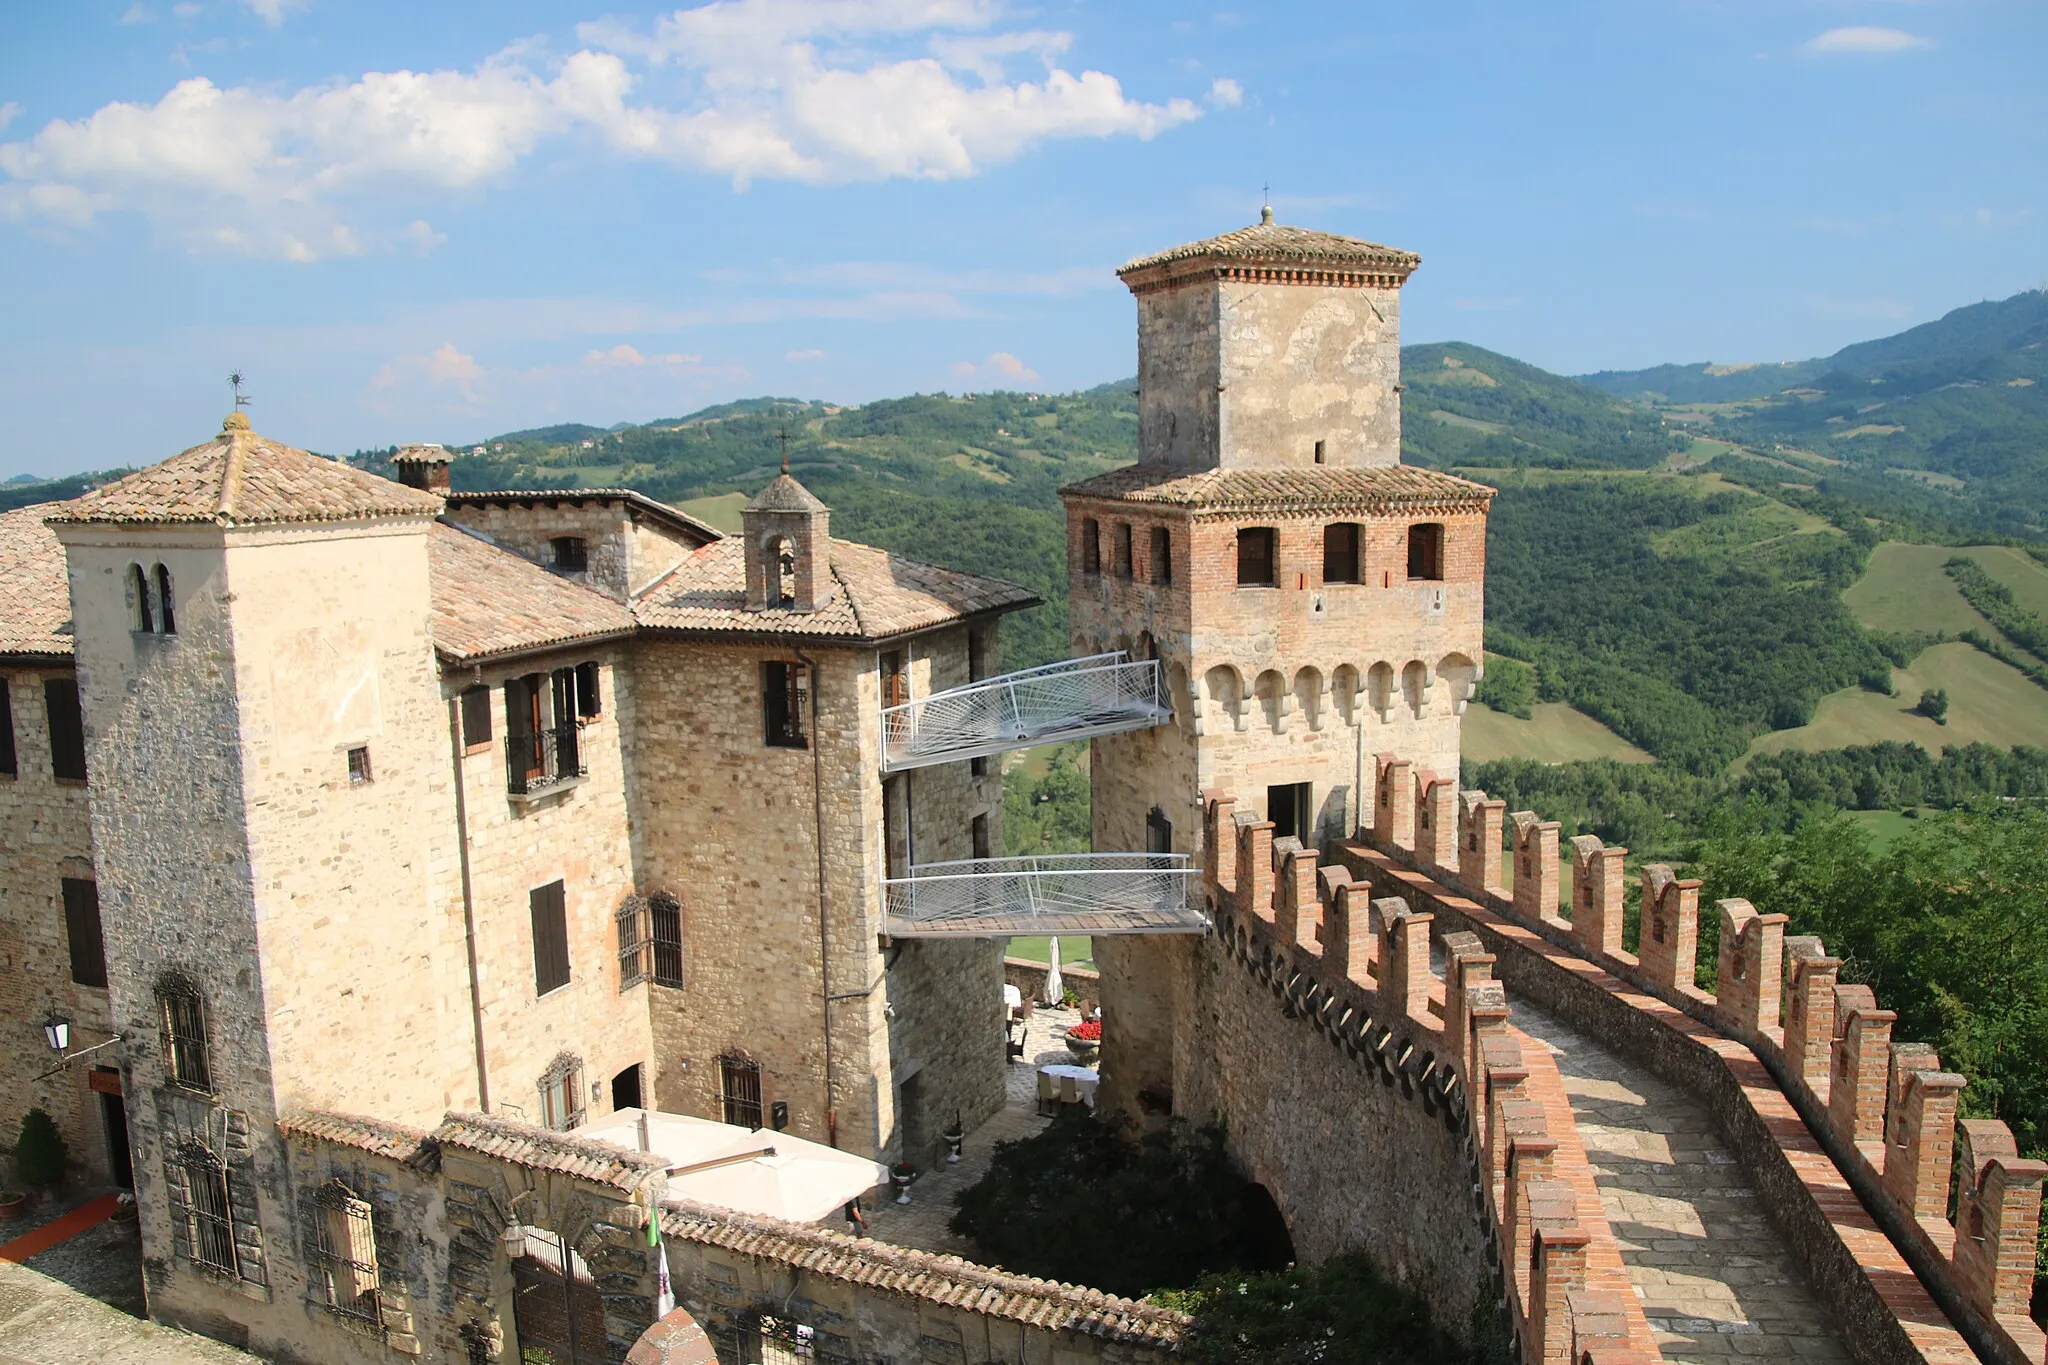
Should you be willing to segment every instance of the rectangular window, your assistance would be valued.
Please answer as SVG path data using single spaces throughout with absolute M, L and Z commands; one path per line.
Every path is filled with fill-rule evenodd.
M 554 568 L 564 571 L 584 571 L 588 565 L 586 541 L 581 537 L 566 536 L 553 538 L 550 543 Z
M 44 683 L 53 776 L 59 779 L 84 781 L 87 776 L 82 714 L 77 683 L 74 678 L 48 678 Z
M 649 935 L 651 944 L 652 978 L 656 984 L 678 988 L 683 987 L 683 932 L 681 908 L 677 898 L 667 893 L 656 893 L 649 901 Z
M 1305 845 L 1311 843 L 1313 831 L 1310 821 L 1311 783 L 1268 786 L 1267 817 L 1274 825 L 1273 839 L 1294 837 Z
M 382 1323 L 379 1295 L 380 1278 L 371 1205 L 336 1180 L 314 1192 L 312 1226 L 313 1289 L 324 1306 L 341 1315 L 374 1324 Z
M 473 751 L 489 747 L 492 741 L 492 713 L 490 691 L 486 686 L 478 685 L 464 690 L 460 696 L 460 711 L 463 742 L 466 750 Z
M 981 778 L 986 776 L 988 771 L 987 756 L 977 756 L 970 759 L 970 777 Z
M 1237 532 L 1238 585 L 1243 586 L 1275 586 L 1277 532 L 1272 528 L 1243 528 Z
M 976 859 L 987 859 L 992 857 L 989 822 L 986 813 L 973 815 L 971 823 L 971 856 Z
M 1162 809 L 1155 807 L 1147 815 L 1147 853 L 1164 854 L 1172 852 L 1172 826 Z
M 9 680 L 0 676 L 0 775 L 11 777 L 18 776 L 18 768 Z
M 1154 585 L 1169 586 L 1173 583 L 1172 542 L 1170 529 L 1163 527 L 1157 527 L 1152 530 L 1151 543 L 1151 578 Z
M 578 719 L 589 720 L 599 717 L 603 712 L 600 685 L 600 666 L 595 662 L 586 662 L 576 666 L 575 673 L 576 712 Z
M 232 1225 L 228 1171 L 220 1158 L 200 1144 L 192 1143 L 181 1148 L 174 1159 L 182 1179 L 185 1194 L 186 1230 L 189 1255 L 197 1264 L 238 1276 L 239 1271 Z
M 1115 528 L 1114 551 L 1114 569 L 1117 576 L 1127 581 L 1133 577 L 1133 529 L 1128 523 L 1119 523 Z
M 72 981 L 81 986 L 104 987 L 108 985 L 99 905 L 95 881 L 87 879 L 62 878 L 61 885 L 70 955 Z
M 977 682 L 983 680 L 985 673 L 985 662 L 982 632 L 970 630 L 967 633 L 967 654 L 969 682 Z
M 361 785 L 370 782 L 372 778 L 369 750 L 365 747 L 351 747 L 347 752 L 347 766 L 348 780 L 351 785 Z
M 1326 441 L 1319 440 L 1314 443 L 1313 452 L 1313 460 L 1316 465 L 1323 465 L 1326 460 Z
M 1408 577 L 1412 580 L 1441 581 L 1444 577 L 1444 526 L 1438 522 L 1410 525 L 1408 533 Z
M 1337 523 L 1326 526 L 1324 532 L 1323 579 L 1325 583 L 1357 583 L 1361 581 L 1361 527 L 1354 523 Z
M 160 985 L 158 991 L 161 1036 L 167 1073 L 172 1082 L 193 1091 L 210 1094 L 212 1090 L 203 1003 L 196 987 L 183 980 L 173 980 Z
M 808 748 L 807 730 L 809 694 L 808 668 L 804 665 L 784 662 L 770 662 L 763 665 L 763 711 L 765 742 L 769 747 Z
M 719 1058 L 724 1123 L 755 1129 L 762 1127 L 761 1078 L 759 1063 L 746 1058 L 728 1056 Z
M 571 977 L 566 921 L 564 882 L 557 881 L 529 892 L 537 996 L 545 995 L 569 984 Z
M 1092 518 L 1083 520 L 1081 531 L 1081 573 L 1091 576 L 1101 573 L 1100 525 Z

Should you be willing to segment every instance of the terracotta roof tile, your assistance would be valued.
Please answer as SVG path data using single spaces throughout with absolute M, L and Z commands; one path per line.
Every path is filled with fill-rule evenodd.
M 475 1113 L 450 1113 L 430 1136 L 444 1148 L 465 1149 L 633 1192 L 665 1170 L 667 1158 L 504 1119 Z
M 1364 468 L 1234 469 L 1185 472 L 1159 466 L 1131 465 L 1062 488 L 1062 496 L 1172 505 L 1207 511 L 1298 513 L 1409 511 L 1440 509 L 1485 508 L 1496 490 L 1471 480 L 1416 466 L 1399 464 Z
M 1314 230 L 1275 224 L 1269 220 L 1132 260 L 1118 270 L 1119 277 L 1179 263 L 1208 259 L 1234 264 L 1266 264 L 1340 270 L 1358 270 L 1407 274 L 1421 262 L 1417 254 L 1377 243 Z
M 74 650 L 65 553 L 44 520 L 63 504 L 42 504 L 0 513 L 0 656 L 71 656 Z
M 429 1131 L 386 1121 L 322 1111 L 301 1111 L 281 1116 L 276 1122 L 280 1133 L 287 1137 L 305 1137 L 344 1145 L 402 1161 L 416 1157 L 431 1138 Z
M 783 511 L 814 512 L 828 509 L 821 501 L 790 474 L 782 472 L 745 505 L 747 511 Z
M 203 523 L 230 526 L 436 515 L 442 506 L 439 497 L 307 452 L 275 443 L 249 430 L 241 414 L 231 414 L 219 435 L 209 441 L 61 505 L 51 516 L 53 521 L 128 524 Z
M 1175 1310 L 1082 1287 L 1020 1275 L 963 1259 L 854 1237 L 828 1229 L 675 1201 L 664 1201 L 661 1225 L 665 1237 L 778 1261 L 849 1283 L 881 1288 L 942 1304 L 973 1302 L 976 1311 L 995 1317 L 1117 1341 L 1170 1346 L 1179 1341 L 1192 1319 Z
M 837 589 L 821 610 L 807 614 L 786 608 L 751 613 L 745 609 L 744 544 L 735 536 L 701 548 L 639 599 L 633 613 L 643 627 L 667 630 L 754 634 L 771 633 L 823 638 L 878 639 L 935 626 L 977 614 L 1037 605 L 1038 597 L 1015 585 L 905 559 L 872 547 L 835 539 L 831 543 L 832 570 Z
M 433 526 L 428 539 L 434 640 L 437 651 L 452 662 L 465 663 L 503 654 L 630 633 L 636 624 L 626 607 L 592 588 L 558 577 L 521 556 L 495 546 L 477 534 L 444 522 Z

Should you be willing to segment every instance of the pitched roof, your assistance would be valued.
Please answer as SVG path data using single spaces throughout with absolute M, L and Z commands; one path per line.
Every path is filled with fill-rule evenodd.
M 443 522 L 434 525 L 428 538 L 433 637 L 437 652 L 452 662 L 463 663 L 560 644 L 627 634 L 636 627 L 633 616 L 624 605 L 589 587 L 556 576 L 519 555 L 493 545 L 477 533 Z
M 0 656 L 70 657 L 74 650 L 65 552 L 44 521 L 60 504 L 41 504 L 0 513 Z
M 1119 268 L 1120 279 L 1188 262 L 1212 261 L 1234 265 L 1265 264 L 1326 270 L 1392 273 L 1405 276 L 1418 266 L 1421 258 L 1414 253 L 1370 241 L 1274 223 L 1267 208 L 1260 223 L 1136 259 Z
M 464 1149 L 542 1169 L 549 1170 L 630 1192 L 638 1190 L 650 1177 L 658 1177 L 667 1167 L 667 1158 L 506 1119 L 474 1113 L 449 1113 L 430 1136 L 444 1148 Z
M 958 1258 L 854 1237 L 824 1228 L 665 1200 L 660 1224 L 665 1237 L 781 1262 L 809 1273 L 1056 1331 L 1068 1331 L 1107 1340 L 1169 1346 L 1181 1339 L 1192 1319 L 1177 1310 L 1088 1288 L 1021 1275 Z
M 1356 468 L 1217 469 L 1188 472 L 1159 466 L 1129 465 L 1061 488 L 1061 496 L 1171 505 L 1206 511 L 1293 513 L 1361 512 L 1484 509 L 1496 491 L 1488 486 L 1446 473 L 1409 464 Z
M 233 413 L 215 438 L 61 505 L 49 518 L 56 522 L 135 524 L 200 523 L 235 526 L 437 515 L 442 505 L 439 497 L 307 452 L 273 442 L 251 431 L 241 413 Z
M 868 546 L 836 539 L 831 542 L 831 568 L 837 589 L 821 610 L 807 614 L 783 607 L 755 613 L 745 610 L 745 546 L 739 538 L 728 538 L 699 549 L 638 599 L 632 611 L 641 626 L 661 630 L 868 640 L 904 634 L 991 611 L 1013 610 L 1036 605 L 1040 599 L 1027 590 L 1001 581 L 924 564 Z
M 827 510 L 826 505 L 790 474 L 783 472 L 762 489 L 745 507 L 745 511 L 791 511 L 808 513 Z
M 483 491 L 456 491 L 444 495 L 449 505 L 525 505 L 565 503 L 574 506 L 590 503 L 622 503 L 630 514 L 661 523 L 690 537 L 700 545 L 719 538 L 723 534 L 708 523 L 633 489 L 602 487 L 567 489 L 530 489 Z
M 283 1136 L 311 1138 L 351 1147 L 401 1161 L 416 1158 L 431 1136 L 428 1131 L 388 1121 L 321 1111 L 297 1111 L 277 1118 L 277 1127 Z

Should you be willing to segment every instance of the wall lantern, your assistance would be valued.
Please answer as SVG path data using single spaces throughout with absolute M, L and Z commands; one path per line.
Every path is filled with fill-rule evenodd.
M 42 1026 L 46 1041 L 51 1050 L 61 1055 L 66 1051 L 69 1041 L 70 1020 L 52 1011 L 45 1019 Z

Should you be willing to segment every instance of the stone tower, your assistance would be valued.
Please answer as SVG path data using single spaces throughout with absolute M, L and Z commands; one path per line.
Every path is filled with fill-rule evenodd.
M 1400 462 L 1399 291 L 1419 258 L 1387 246 L 1273 223 L 1269 209 L 1258 224 L 1131 262 L 1118 273 L 1136 297 L 1139 325 L 1139 463 L 1067 487 L 1072 629 L 1077 654 L 1120 648 L 1162 660 L 1174 700 L 1174 724 L 1094 741 L 1094 848 L 1201 853 L 1201 793 L 1233 790 L 1240 810 L 1272 822 L 1275 836 L 1318 846 L 1351 835 L 1369 814 L 1378 753 L 1456 777 L 1461 714 L 1481 671 L 1485 517 L 1490 488 Z M 1105 1083 L 1119 1097 L 1171 1084 L 1171 986 L 1186 944 L 1136 937 L 1097 944 L 1111 1024 Z
M 746 605 L 749 612 L 781 608 L 809 614 L 818 610 L 832 598 L 829 509 L 785 470 L 742 510 L 746 581 Z

